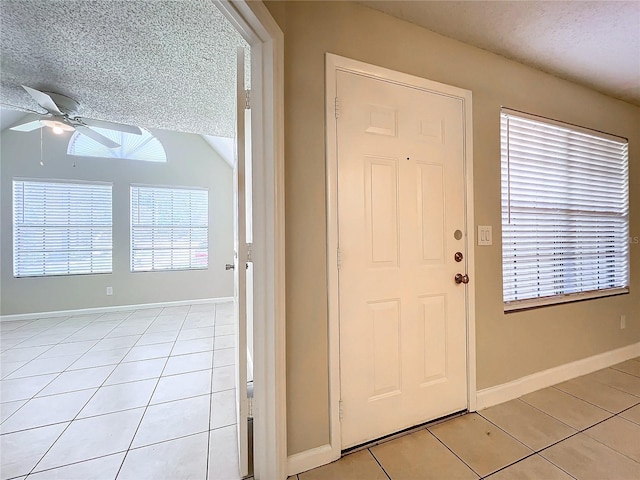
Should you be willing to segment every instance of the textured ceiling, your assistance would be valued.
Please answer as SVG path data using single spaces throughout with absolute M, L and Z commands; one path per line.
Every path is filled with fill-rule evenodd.
M 560 77 L 577 82 L 617 98 L 640 105 L 640 1 L 404 1 L 360 1 L 359 3 L 421 26 L 441 34 L 479 47 L 532 66 Z
M 81 103 L 80 113 L 86 117 L 127 123 L 148 127 L 231 137 L 233 133 L 235 47 L 247 45 L 210 0 L 0 0 L 0 55 L 0 103 L 34 110 L 39 107 L 18 85 L 22 84 L 71 96 Z M 366 5 L 440 33 L 500 54 L 636 104 L 640 105 L 640 1 L 575 1 L 567 2 L 491 1 L 471 2 L 449 1 L 361 1 Z
M 80 101 L 80 116 L 126 123 L 139 126 L 230 137 L 234 134 L 236 47 L 248 46 L 210 0 L 0 0 L 1 29 L 0 38 L 1 69 L 0 76 L 0 100 L 4 108 L 8 105 L 42 111 L 19 85 L 23 84 L 40 90 L 58 92 Z

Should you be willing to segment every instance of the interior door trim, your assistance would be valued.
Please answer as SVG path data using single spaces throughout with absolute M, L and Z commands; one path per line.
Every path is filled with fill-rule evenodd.
M 253 175 L 252 192 L 254 207 L 252 212 L 253 238 L 252 256 L 254 272 L 254 319 L 261 319 L 254 323 L 254 473 L 256 479 L 285 479 L 287 474 L 286 385 L 286 359 L 285 236 L 284 193 L 284 35 L 263 2 L 245 1 L 214 0 L 214 4 L 237 29 L 251 47 L 251 78 L 252 88 L 251 103 L 252 171 Z
M 337 143 L 336 99 L 337 93 L 337 75 L 339 71 L 347 72 L 391 82 L 397 84 L 445 95 L 460 99 L 463 105 L 464 143 L 465 228 L 466 232 L 467 272 L 471 280 L 467 287 L 467 308 L 466 312 L 467 334 L 467 405 L 469 411 L 475 411 L 477 402 L 476 395 L 475 291 L 474 252 L 475 239 L 473 192 L 472 95 L 471 91 L 395 71 L 332 54 L 327 52 L 326 57 L 325 79 L 326 97 L 325 101 L 327 228 L 327 256 L 329 332 L 330 440 L 329 448 L 325 450 L 325 463 L 340 458 L 342 448 L 340 414 L 340 354 L 338 266 Z

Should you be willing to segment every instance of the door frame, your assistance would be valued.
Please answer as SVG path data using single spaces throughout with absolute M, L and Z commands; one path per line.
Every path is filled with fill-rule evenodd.
M 326 97 L 326 175 L 327 207 L 327 257 L 329 336 L 330 432 L 330 448 L 326 452 L 327 462 L 340 458 L 342 449 L 340 411 L 340 353 L 338 259 L 338 213 L 337 180 L 338 165 L 337 148 L 337 128 L 335 99 L 337 95 L 337 75 L 339 71 L 357 74 L 372 78 L 380 79 L 400 85 L 431 91 L 461 100 L 464 114 L 464 154 L 465 216 L 465 246 L 467 254 L 467 272 L 472 280 L 467 286 L 466 328 L 467 360 L 467 407 L 469 411 L 476 411 L 476 373 L 474 251 L 475 240 L 474 229 L 473 186 L 472 101 L 471 91 L 339 56 L 327 52 L 325 73 Z
M 284 42 L 283 33 L 263 3 L 249 0 L 214 0 L 215 4 L 246 40 L 251 49 L 251 99 L 252 171 L 253 175 L 252 190 L 253 205 L 252 214 L 253 235 L 252 258 L 254 273 L 254 299 L 253 312 L 254 324 L 254 398 L 253 402 L 254 422 L 254 475 L 256 479 L 285 479 L 287 462 L 285 311 L 284 139 Z

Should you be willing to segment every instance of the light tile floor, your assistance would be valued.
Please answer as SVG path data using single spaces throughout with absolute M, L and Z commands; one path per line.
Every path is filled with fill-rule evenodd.
M 137 479 L 178 479 L 237 480 L 232 303 L 186 306 L 0 323 L 0 442 L 1 454 L 0 479 Z M 389 480 L 468 479 L 640 479 L 640 357 L 482 411 L 458 417 L 348 455 L 333 463 L 293 477 L 298 480 L 343 480 L 374 479 Z
M 640 480 L 640 357 L 524 396 L 518 399 L 480 411 L 454 418 L 345 456 L 338 461 L 295 476 L 289 480 L 389 480 L 470 479 L 487 478 L 493 480 L 527 479 L 536 480 L 600 480 L 604 479 L 627 480 Z
M 153 479 L 238 480 L 235 403 L 234 331 L 232 302 L 147 309 L 99 314 L 4 322 L 0 326 L 0 419 L 1 479 L 101 479 Z

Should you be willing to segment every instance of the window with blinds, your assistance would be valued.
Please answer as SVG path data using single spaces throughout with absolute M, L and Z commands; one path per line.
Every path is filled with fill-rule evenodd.
M 191 269 L 203 269 L 208 267 L 208 190 L 200 188 L 196 189 L 141 186 L 131 186 L 131 272 Z
M 66 183 L 55 181 L 16 180 L 13 183 L 13 245 L 14 277 L 23 277 L 107 273 L 112 272 L 112 184 L 96 183 Z
M 503 292 L 505 311 L 629 292 L 629 220 L 628 143 L 626 139 L 530 115 L 503 109 L 501 113 L 501 167 Z

